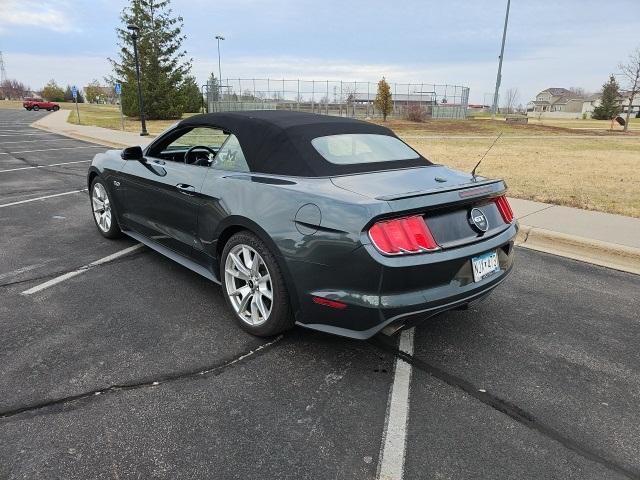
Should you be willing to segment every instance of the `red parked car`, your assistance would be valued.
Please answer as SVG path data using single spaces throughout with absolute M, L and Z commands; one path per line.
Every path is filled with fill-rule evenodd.
M 32 110 L 37 111 L 41 109 L 45 109 L 48 111 L 58 111 L 60 108 L 59 104 L 56 103 L 33 98 L 25 98 L 23 102 L 23 107 L 27 110 L 31 111 Z

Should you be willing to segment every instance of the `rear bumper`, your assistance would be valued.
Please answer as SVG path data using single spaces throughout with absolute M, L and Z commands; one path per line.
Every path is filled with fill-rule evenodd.
M 426 254 L 390 258 L 381 255 L 370 245 L 365 245 L 355 251 L 340 266 L 308 265 L 299 265 L 297 261 L 288 263 L 296 282 L 301 309 L 296 316 L 297 323 L 301 326 L 357 339 L 367 339 L 389 325 L 412 325 L 440 313 L 482 299 L 506 279 L 513 266 L 514 253 L 513 242 L 518 229 L 515 224 L 496 236 L 464 247 Z M 474 282 L 470 258 L 492 250 L 498 251 L 500 271 L 478 282 Z M 310 300 L 314 295 L 345 303 L 348 307 L 339 310 L 316 304 Z M 301 268 L 305 271 L 305 277 L 299 275 Z

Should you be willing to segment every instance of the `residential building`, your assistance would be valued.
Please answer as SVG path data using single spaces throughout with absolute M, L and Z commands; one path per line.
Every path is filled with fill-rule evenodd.
M 563 88 L 552 87 L 544 90 L 538 93 L 535 100 L 530 102 L 527 107 L 527 112 L 556 112 L 579 113 L 582 111 L 584 97 L 567 89 Z
M 599 106 L 601 103 L 601 98 L 602 94 L 598 93 L 585 98 L 582 107 L 582 113 L 590 117 L 595 107 Z M 621 109 L 621 114 L 624 116 L 629 108 L 629 100 L 631 95 L 631 91 L 621 91 L 617 99 Z M 640 111 L 640 94 L 636 94 L 631 105 L 631 115 L 634 116 L 638 115 Z

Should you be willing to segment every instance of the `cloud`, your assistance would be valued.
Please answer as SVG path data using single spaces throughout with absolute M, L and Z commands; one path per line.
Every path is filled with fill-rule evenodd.
M 72 5 L 63 0 L 44 1 L 24 0 L 2 0 L 4 4 L 2 8 L 3 12 L 0 16 L 0 33 L 6 32 L 13 28 L 24 28 L 24 27 L 48 29 L 57 32 L 69 32 L 75 30 L 70 20 L 69 12 L 73 11 Z

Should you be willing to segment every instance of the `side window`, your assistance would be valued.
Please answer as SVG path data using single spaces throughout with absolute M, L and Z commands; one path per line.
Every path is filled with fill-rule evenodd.
M 250 172 L 249 168 L 239 142 L 235 135 L 230 135 L 229 137 L 215 157 L 212 166 L 214 168 L 222 170 L 244 172 Z
M 166 148 L 166 150 L 180 150 L 187 149 L 194 146 L 207 146 L 217 151 L 222 145 L 229 135 L 224 133 L 224 131 L 220 129 L 203 127 L 199 127 L 191 130 L 170 143 Z

